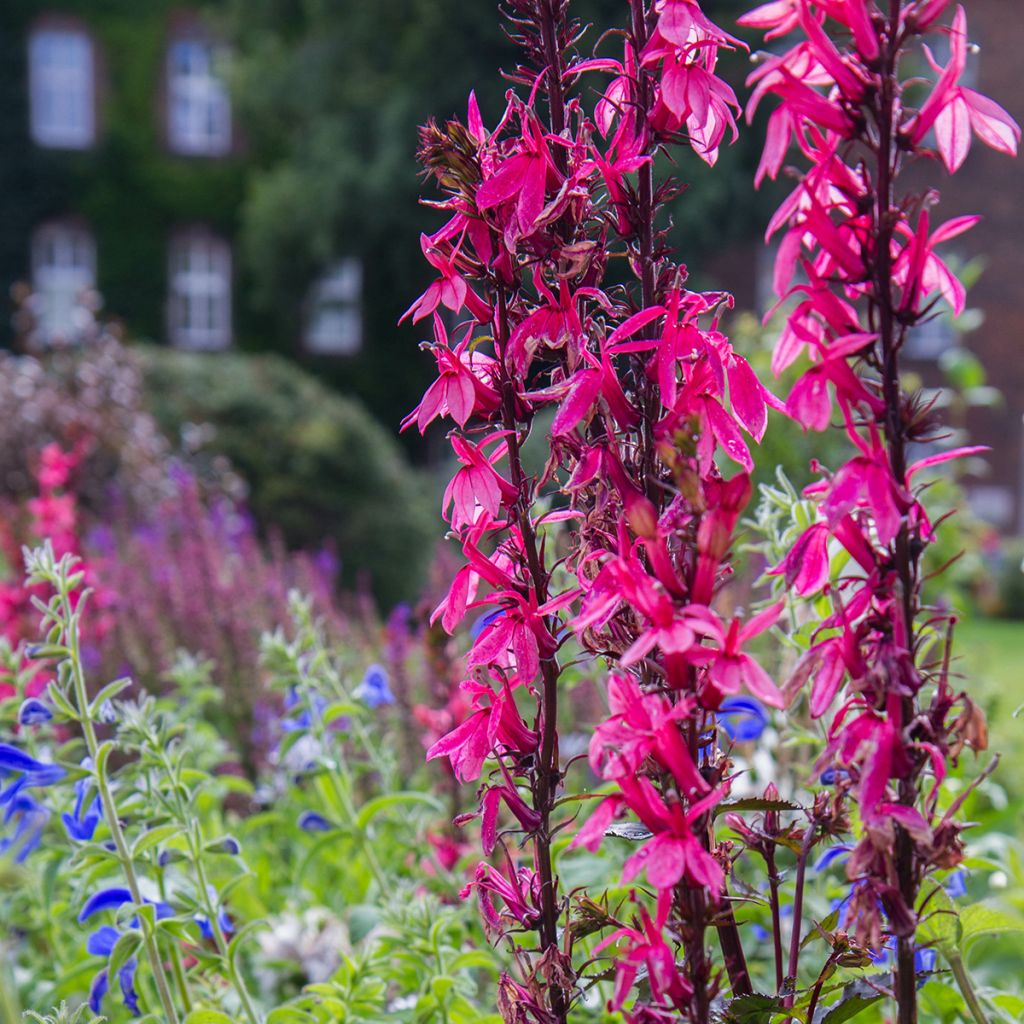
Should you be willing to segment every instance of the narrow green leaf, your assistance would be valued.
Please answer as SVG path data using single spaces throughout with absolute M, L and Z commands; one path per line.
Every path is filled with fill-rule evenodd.
M 125 677 L 116 680 L 108 684 L 102 688 L 92 701 L 90 705 L 90 717 L 94 718 L 98 717 L 104 704 L 119 695 L 125 689 L 131 685 L 132 679 Z
M 234 1024 L 231 1018 L 225 1014 L 219 1011 L 204 1009 L 197 1009 L 188 1013 L 184 1020 L 184 1024 Z
M 372 800 L 363 806 L 356 819 L 356 827 L 361 830 L 365 828 L 378 814 L 393 807 L 421 804 L 428 806 L 437 812 L 442 813 L 443 809 L 439 801 L 432 795 L 424 792 L 402 791 L 383 795 Z
M 98 748 L 95 760 L 95 769 L 97 776 L 105 775 L 107 762 L 115 748 L 115 744 L 113 740 L 107 740 Z
M 728 812 L 759 811 L 775 811 L 800 810 L 799 805 L 786 800 L 772 800 L 755 797 L 720 803 L 715 809 L 715 816 Z
M 163 825 L 146 831 L 136 840 L 132 847 L 131 852 L 133 859 L 140 857 L 145 853 L 173 837 L 180 835 L 181 831 L 180 827 L 176 825 Z
M 329 725 L 339 719 L 347 716 L 349 717 L 358 716 L 366 711 L 365 707 L 348 702 L 334 702 L 323 711 L 322 718 L 325 724 Z
M 130 929 L 121 935 L 115 944 L 109 958 L 107 967 L 108 977 L 116 978 L 120 969 L 131 959 L 138 949 L 142 942 L 142 933 L 136 929 Z
M 238 971 L 238 960 L 243 942 L 266 925 L 262 920 L 256 920 L 248 923 L 237 931 L 230 942 L 228 948 L 228 961 L 233 971 Z
M 74 721 L 80 721 L 81 717 L 78 712 L 73 703 L 64 692 L 63 689 L 55 684 L 51 684 L 47 692 L 49 698 L 60 712 L 69 718 Z

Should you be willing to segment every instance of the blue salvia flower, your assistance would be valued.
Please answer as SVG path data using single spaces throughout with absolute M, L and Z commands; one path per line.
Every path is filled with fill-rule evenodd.
M 38 761 L 12 745 L 0 743 L 0 807 L 8 804 L 24 789 L 49 786 L 65 778 L 66 770 L 58 765 Z
M 193 919 L 199 927 L 203 938 L 209 940 L 214 939 L 214 930 L 208 917 L 200 913 L 193 914 Z M 223 907 L 219 907 L 217 913 L 217 920 L 223 933 L 227 935 L 233 932 L 234 926 L 232 921 Z M 212 903 L 217 900 L 217 892 L 212 886 L 208 886 L 207 891 Z
M 23 726 L 32 726 L 39 725 L 52 720 L 53 714 L 50 708 L 43 702 L 35 697 L 24 700 L 19 710 L 18 719 L 19 724 Z
M 102 815 L 102 807 L 98 791 L 92 790 L 92 799 L 87 802 L 91 787 L 91 778 L 83 777 L 75 783 L 76 802 L 71 814 L 65 813 L 61 815 L 68 837 L 79 842 L 87 842 L 92 840 Z M 87 759 L 83 763 L 83 767 L 91 767 L 91 760 Z
M 333 830 L 336 826 L 325 817 L 317 812 L 311 811 L 305 811 L 300 816 L 298 820 L 298 824 L 301 829 L 308 832 L 325 832 Z
M 367 668 L 362 681 L 353 694 L 355 698 L 361 700 L 372 708 L 376 708 L 394 703 L 395 699 L 390 689 L 388 674 L 384 667 L 378 664 L 372 664 Z
M 313 721 L 307 702 L 302 699 L 293 687 L 285 697 L 284 704 L 287 714 L 282 718 L 281 727 L 283 731 L 290 732 L 299 730 L 307 731 L 312 727 Z M 328 702 L 322 697 L 314 695 L 312 699 L 313 710 L 319 719 L 328 708 Z M 296 716 L 292 714 L 297 708 L 302 708 Z
M 125 1005 L 134 1017 L 141 1016 L 137 992 L 134 985 L 138 962 L 133 956 L 118 970 L 118 979 Z M 109 958 L 122 933 L 112 926 L 103 926 L 89 936 L 86 946 L 88 952 L 93 955 Z M 96 974 L 90 987 L 88 1005 L 94 1014 L 100 1014 L 103 1000 L 109 990 L 109 970 L 105 968 Z
M 78 916 L 78 921 L 83 922 L 95 914 L 107 910 L 114 910 L 126 903 L 133 903 L 131 892 L 124 887 L 112 887 L 95 892 L 84 904 Z M 138 964 L 136 958 L 132 958 L 118 970 L 118 980 L 125 1005 L 134 1016 L 140 1015 L 137 993 L 133 984 Z M 90 935 L 86 945 L 87 951 L 93 955 L 109 957 L 122 933 L 112 926 L 103 926 Z M 94 977 L 90 990 L 89 1005 L 92 1012 L 98 1014 L 103 1000 L 109 989 L 109 971 L 105 968 Z M 174 910 L 166 903 L 147 899 L 146 902 L 154 906 L 157 919 L 173 916 Z M 134 918 L 129 924 L 129 928 L 139 928 L 138 918 Z
M 473 623 L 469 628 L 469 633 L 470 639 L 475 640 L 492 622 L 496 622 L 509 610 L 505 608 L 497 608 L 492 612 L 488 612 L 473 621 Z
M 763 706 L 752 697 L 730 697 L 722 701 L 718 713 L 720 725 L 733 741 L 748 742 L 759 739 L 769 722 L 769 717 Z
M 851 851 L 851 847 L 842 845 L 831 848 L 820 856 L 814 865 L 814 870 L 819 873 L 827 869 L 834 863 L 847 859 Z
M 952 873 L 946 880 L 944 888 L 947 895 L 952 899 L 956 899 L 961 898 L 967 895 L 966 874 L 963 870 L 959 870 Z
M 89 898 L 83 906 L 78 916 L 79 923 L 83 922 L 93 915 L 105 910 L 116 909 L 126 903 L 132 903 L 133 899 L 130 891 L 123 887 L 110 887 L 96 892 Z M 147 899 L 143 901 L 155 907 L 157 920 L 173 916 L 173 908 L 164 902 Z
M 0 855 L 14 851 L 13 859 L 15 863 L 23 863 L 27 858 L 40 844 L 43 830 L 51 813 L 27 792 L 20 792 L 7 802 L 2 821 L 5 831 L 10 822 L 14 820 L 13 834 L 0 836 Z
M 915 951 L 915 971 L 918 975 L 935 973 L 937 964 L 937 954 L 935 949 L 931 948 L 920 948 Z M 922 978 L 917 982 L 917 987 L 920 988 L 926 983 L 927 978 Z

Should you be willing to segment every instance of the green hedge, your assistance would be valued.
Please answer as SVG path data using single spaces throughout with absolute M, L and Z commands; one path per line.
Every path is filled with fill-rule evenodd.
M 140 346 L 148 404 L 161 427 L 174 438 L 188 423 L 213 427 L 206 451 L 226 456 L 250 486 L 249 505 L 262 526 L 280 530 L 289 546 L 312 548 L 328 538 L 335 543 L 342 562 L 343 581 L 350 586 L 367 574 L 379 600 L 386 605 L 416 596 L 436 533 L 437 514 L 423 477 L 410 467 L 393 437 L 357 401 L 337 395 L 301 369 L 276 356 L 184 353 L 164 348 Z

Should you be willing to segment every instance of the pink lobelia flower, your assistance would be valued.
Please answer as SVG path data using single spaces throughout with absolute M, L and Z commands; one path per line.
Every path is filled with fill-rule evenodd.
M 438 376 L 425 393 L 419 405 L 402 421 L 402 431 L 415 423 L 422 434 L 433 420 L 440 416 L 448 416 L 461 426 L 465 424 L 471 415 L 491 412 L 499 405 L 499 396 L 493 385 L 495 365 L 493 358 L 470 346 L 468 333 L 454 349 L 450 348 L 447 331 L 441 318 L 435 314 L 433 318 L 435 342 L 427 346 L 437 360 Z
M 675 801 L 666 801 L 650 781 L 644 776 L 626 776 L 617 780 L 624 802 L 654 835 L 638 851 L 628 858 L 623 869 L 623 882 L 628 883 L 644 870 L 650 884 L 660 890 L 671 890 L 684 878 L 693 885 L 705 886 L 717 895 L 724 882 L 724 874 L 720 865 L 693 833 L 692 826 L 725 797 L 725 789 L 718 789 L 708 794 L 687 809 Z
M 613 994 L 607 1005 L 610 1012 L 621 1010 L 633 986 L 640 968 L 647 967 L 647 981 L 655 1002 L 682 1009 L 692 992 L 692 985 L 678 969 L 674 950 L 666 939 L 665 930 L 671 908 L 672 894 L 668 888 L 659 891 L 655 916 L 653 920 L 645 907 L 639 906 L 640 928 L 622 927 L 604 938 L 595 948 L 595 954 L 614 944 L 616 948 L 616 979 Z
M 467 679 L 461 686 L 472 694 L 473 713 L 456 728 L 435 742 L 426 753 L 427 760 L 442 756 L 447 757 L 458 780 L 465 782 L 479 777 L 485 760 L 506 745 L 514 750 L 525 751 L 536 749 L 539 737 L 523 721 L 518 711 L 509 685 L 505 680 L 497 692 L 482 684 Z
M 701 696 L 705 706 L 716 707 L 725 695 L 734 694 L 745 688 L 754 696 L 771 707 L 784 708 L 786 703 L 783 695 L 767 673 L 754 658 L 741 649 L 752 638 L 770 628 L 777 621 L 785 606 L 785 601 L 780 601 L 757 613 L 744 625 L 739 618 L 733 618 L 727 630 L 723 630 L 720 621 L 710 609 L 694 607 L 692 611 L 693 617 L 701 620 L 703 634 L 718 643 L 718 648 L 701 647 L 699 655 L 708 662 L 707 685 Z
M 1021 137 L 1021 130 L 1015 121 L 1001 106 L 990 99 L 959 84 L 966 66 L 967 50 L 967 29 L 964 8 L 959 4 L 949 33 L 950 59 L 944 69 L 939 66 L 926 46 L 924 51 L 934 71 L 942 73 L 930 95 L 906 129 L 909 142 L 916 146 L 923 141 L 928 131 L 934 127 L 939 152 L 948 170 L 953 173 L 962 165 L 970 149 L 972 132 L 986 145 L 1007 155 L 1016 155 Z

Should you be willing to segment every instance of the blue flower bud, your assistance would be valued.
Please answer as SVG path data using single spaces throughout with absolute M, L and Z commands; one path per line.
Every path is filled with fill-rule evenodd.
M 758 739 L 768 725 L 769 719 L 764 707 L 752 697 L 730 697 L 722 701 L 718 713 L 719 723 L 732 740 L 739 742 L 748 742 Z
M 353 694 L 356 698 L 361 700 L 372 708 L 393 704 L 395 699 L 390 689 L 388 673 L 380 664 L 372 664 L 367 668 L 362 681 Z
M 298 822 L 299 827 L 305 831 L 312 832 L 327 832 L 333 830 L 336 826 L 323 816 L 313 811 L 306 811 L 299 817 Z
M 32 726 L 39 725 L 52 720 L 53 714 L 49 707 L 40 700 L 35 698 L 29 698 L 22 703 L 18 715 L 18 721 L 23 726 Z

